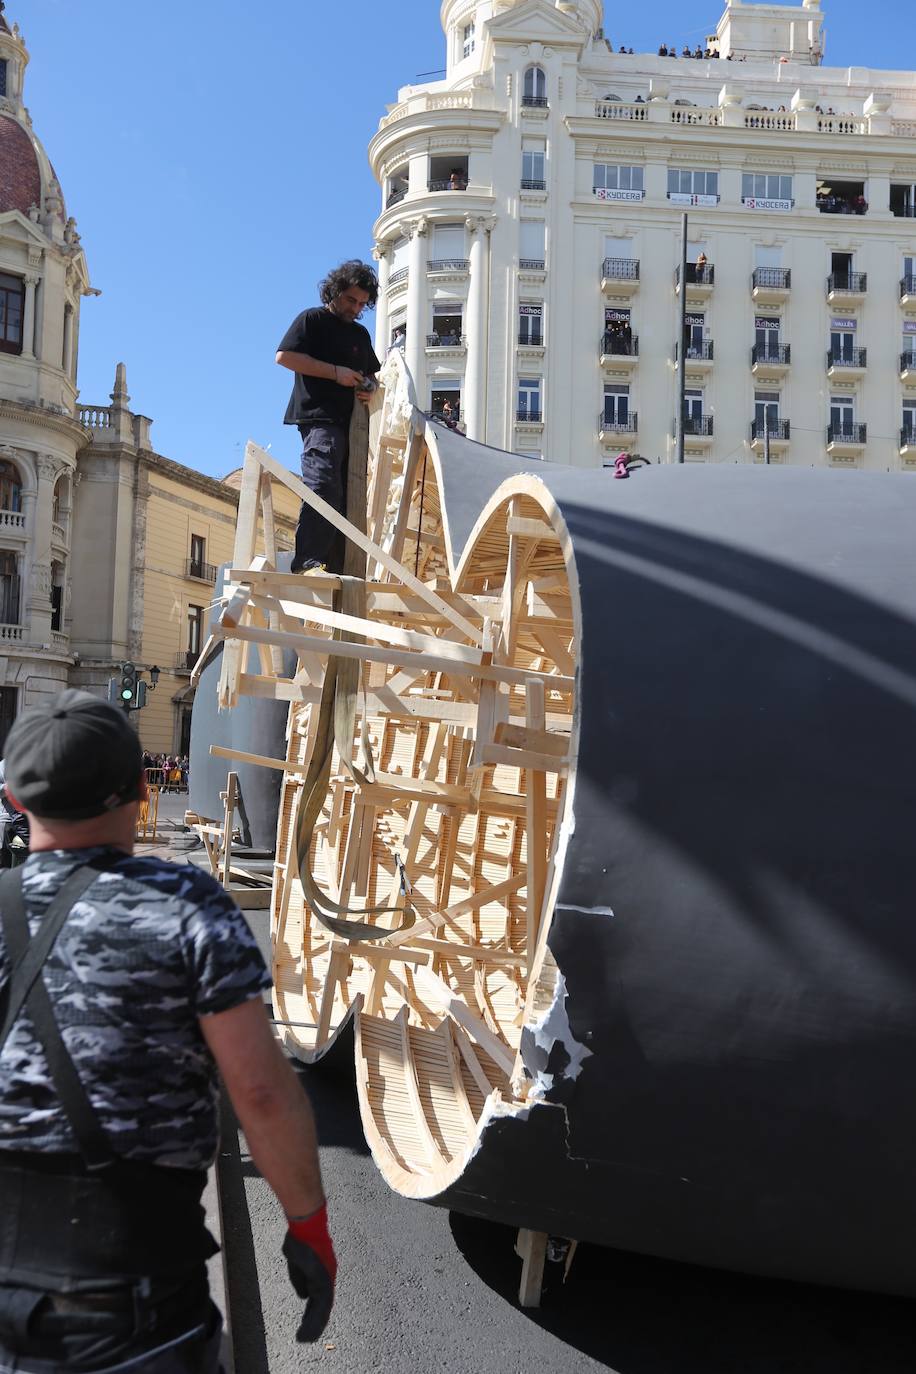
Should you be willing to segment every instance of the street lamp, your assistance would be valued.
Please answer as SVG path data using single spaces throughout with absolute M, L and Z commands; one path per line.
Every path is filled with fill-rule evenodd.
M 161 671 L 158 665 L 154 665 L 149 669 L 150 677 L 150 689 L 155 690 L 158 684 Z

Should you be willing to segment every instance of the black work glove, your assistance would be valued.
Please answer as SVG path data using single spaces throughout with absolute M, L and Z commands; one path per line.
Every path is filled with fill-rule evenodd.
M 296 1335 L 298 1343 L 315 1342 L 325 1330 L 333 1306 L 336 1271 L 336 1261 L 328 1238 L 328 1245 L 333 1272 L 319 1256 L 318 1251 L 309 1244 L 296 1238 L 291 1229 L 287 1233 L 282 1249 L 287 1262 L 290 1280 L 298 1296 L 306 1300 L 306 1308 Z

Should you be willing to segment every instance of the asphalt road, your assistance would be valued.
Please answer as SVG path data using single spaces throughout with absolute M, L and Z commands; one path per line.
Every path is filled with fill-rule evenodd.
M 672 1264 L 590 1246 L 580 1246 L 565 1287 L 554 1280 L 540 1311 L 523 1311 L 516 1305 L 520 1265 L 513 1252 L 514 1234 L 506 1228 L 404 1200 L 385 1186 L 366 1149 L 350 1077 L 319 1068 L 299 1070 L 316 1112 L 334 1239 L 341 1265 L 336 1306 L 324 1338 L 315 1347 L 297 1347 L 293 1340 L 300 1312 L 280 1254 L 284 1228 L 281 1213 L 240 1142 L 237 1156 L 228 1132 L 223 1174 L 224 1229 L 237 1374 L 278 1374 L 319 1368 L 349 1374 L 560 1374 L 610 1369 L 618 1374 L 914 1374 L 914 1304 L 900 1300 L 771 1282 Z M 250 922 L 266 949 L 267 917 L 254 912 Z

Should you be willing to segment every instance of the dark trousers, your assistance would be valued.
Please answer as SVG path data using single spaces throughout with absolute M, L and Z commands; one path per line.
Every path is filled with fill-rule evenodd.
M 346 515 L 346 499 L 349 447 L 349 426 L 322 421 L 299 425 L 303 443 L 301 462 L 302 479 L 307 487 L 314 492 L 341 514 Z M 304 501 L 301 508 L 295 542 L 295 562 L 299 564 L 313 560 L 326 566 L 329 571 L 339 573 L 343 569 L 344 536 Z
M 83 1374 L 220 1374 L 221 1316 L 208 1297 L 205 1275 L 180 1286 L 155 1289 L 147 1293 L 137 1286 L 92 1292 L 53 1293 L 16 1284 L 0 1284 L 0 1374 Z

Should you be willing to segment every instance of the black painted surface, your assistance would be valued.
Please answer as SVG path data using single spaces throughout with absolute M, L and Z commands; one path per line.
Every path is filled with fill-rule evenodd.
M 566 979 L 572 1037 L 592 1050 L 576 1082 L 559 1080 L 526 1120 L 495 1122 L 447 1203 L 494 1217 L 692 1262 L 902 1293 L 916 1292 L 916 1192 L 910 1183 L 916 1128 L 912 1075 L 916 1054 L 916 849 L 911 838 L 916 799 L 916 488 L 905 476 L 774 469 L 649 468 L 622 482 L 558 467 L 544 472 L 571 534 L 582 613 L 578 765 L 570 836 L 548 944 Z

